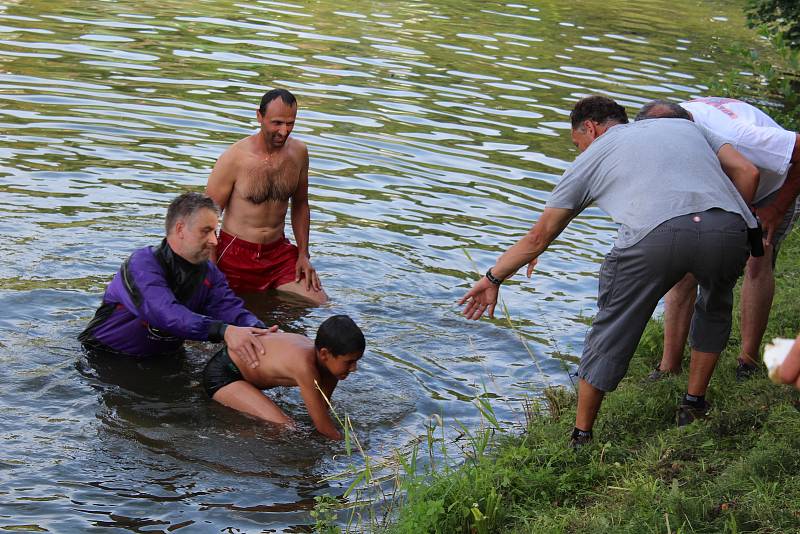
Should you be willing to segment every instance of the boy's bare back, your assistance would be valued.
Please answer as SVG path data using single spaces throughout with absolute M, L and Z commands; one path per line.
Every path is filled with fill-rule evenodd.
M 314 344 L 312 340 L 302 335 L 282 332 L 266 336 L 260 336 L 258 340 L 264 350 L 264 354 L 259 355 L 259 365 L 255 368 L 244 366 L 240 367 L 241 373 L 248 382 L 261 389 L 266 389 L 279 386 L 299 386 L 300 382 L 318 377 L 319 373 L 317 368 Z

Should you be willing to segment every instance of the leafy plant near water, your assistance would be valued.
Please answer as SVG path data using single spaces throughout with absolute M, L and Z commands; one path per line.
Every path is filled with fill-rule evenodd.
M 750 25 L 755 27 L 769 46 L 761 49 L 737 47 L 733 50 L 742 58 L 742 68 L 731 71 L 711 85 L 711 93 L 743 99 L 763 108 L 782 126 L 793 131 L 800 131 L 800 2 L 793 0 L 749 0 L 747 12 Z M 741 74 L 744 69 L 752 72 L 752 76 L 746 77 Z
M 329 403 L 334 416 L 343 428 L 346 453 L 353 461 L 363 465 L 354 464 L 346 471 L 330 477 L 326 480 L 353 479 L 341 496 L 341 502 L 328 494 L 315 498 L 315 507 L 310 513 L 315 522 L 313 531 L 324 534 L 347 532 L 377 532 L 389 529 L 397 507 L 404 505 L 404 495 L 425 486 L 432 476 L 448 476 L 453 470 L 451 458 L 442 417 L 437 415 L 430 418 L 424 428 L 425 434 L 412 441 L 409 450 L 395 450 L 390 458 L 377 460 L 368 456 L 361 445 L 348 416 L 340 417 Z M 460 462 L 478 462 L 484 459 L 495 442 L 495 436 L 504 431 L 489 400 L 480 395 L 474 401 L 482 421 L 477 429 L 471 429 L 456 420 L 456 424 L 460 430 Z M 493 494 L 485 506 L 475 501 L 464 513 L 470 517 L 478 532 L 490 532 L 483 527 L 493 523 L 499 495 Z M 444 511 L 436 501 L 425 504 L 422 514 L 434 520 Z M 340 515 L 341 511 L 349 511 L 343 527 Z
M 800 4 L 795 0 L 748 0 L 746 10 L 751 25 L 764 24 L 769 32 L 780 36 L 787 41 L 789 46 L 796 48 L 800 47 Z
M 311 517 L 315 520 L 314 531 L 320 534 L 338 534 L 342 531 L 337 525 L 338 517 L 336 511 L 339 507 L 338 501 L 330 495 L 325 494 L 320 496 L 315 497 L 315 505 L 310 513 Z

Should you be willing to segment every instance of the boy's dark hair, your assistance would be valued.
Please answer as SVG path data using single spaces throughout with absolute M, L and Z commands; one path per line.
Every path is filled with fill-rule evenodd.
M 188 192 L 180 195 L 173 200 L 169 205 L 165 221 L 165 227 L 168 234 L 173 229 L 176 222 L 180 219 L 187 219 L 201 209 L 210 209 L 219 215 L 219 209 L 214 200 L 206 195 L 194 192 Z
M 261 100 L 259 108 L 259 112 L 264 115 L 268 105 L 272 101 L 279 98 L 288 106 L 292 106 L 296 105 L 296 99 L 292 93 L 285 89 L 280 88 L 276 89 L 272 89 L 264 94 Z
M 689 112 L 677 103 L 659 99 L 657 99 L 645 104 L 639 111 L 634 120 L 637 121 L 645 119 L 666 118 L 679 118 L 688 120 L 692 120 Z
M 577 129 L 586 120 L 591 120 L 600 124 L 610 121 L 627 124 L 629 121 L 624 107 L 618 104 L 612 99 L 604 96 L 596 95 L 592 95 L 581 99 L 576 103 L 570 115 L 572 129 Z
M 335 315 L 325 320 L 319 327 L 315 340 L 315 347 L 318 351 L 325 347 L 335 356 L 354 353 L 360 353 L 364 351 L 366 345 L 364 336 L 361 330 L 349 316 L 345 315 Z

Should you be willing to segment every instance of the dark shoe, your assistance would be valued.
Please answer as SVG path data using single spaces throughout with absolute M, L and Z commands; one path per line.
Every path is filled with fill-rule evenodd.
M 737 361 L 737 368 L 735 374 L 737 382 L 742 382 L 747 380 L 751 378 L 758 373 L 759 369 L 759 365 L 754 363 L 750 363 L 740 358 Z
M 711 404 L 706 401 L 701 405 L 699 406 L 683 402 L 679 405 L 676 418 L 677 426 L 680 427 L 688 425 L 699 419 L 705 419 L 711 411 Z
M 677 374 L 671 371 L 662 371 L 660 368 L 660 362 L 655 367 L 653 371 L 647 376 L 647 381 L 655 382 L 667 377 Z
M 576 450 L 581 448 L 586 445 L 590 444 L 593 438 L 591 430 L 587 432 L 585 431 L 581 431 L 575 428 L 572 433 L 569 445 L 571 449 Z

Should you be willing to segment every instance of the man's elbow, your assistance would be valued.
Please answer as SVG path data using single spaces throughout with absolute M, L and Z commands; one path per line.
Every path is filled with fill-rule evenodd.
M 538 254 L 545 250 L 552 240 L 549 233 L 545 229 L 533 227 L 524 237 L 523 239 L 526 251 Z
M 206 196 L 207 196 L 213 200 L 215 204 L 220 208 L 220 212 L 225 209 L 228 199 L 214 190 L 207 187 L 205 191 Z
M 748 202 L 753 202 L 755 199 L 755 195 L 759 185 L 760 177 L 760 172 L 757 167 L 751 164 L 750 163 L 745 172 L 747 181 L 750 185 L 750 190 L 752 194 Z

